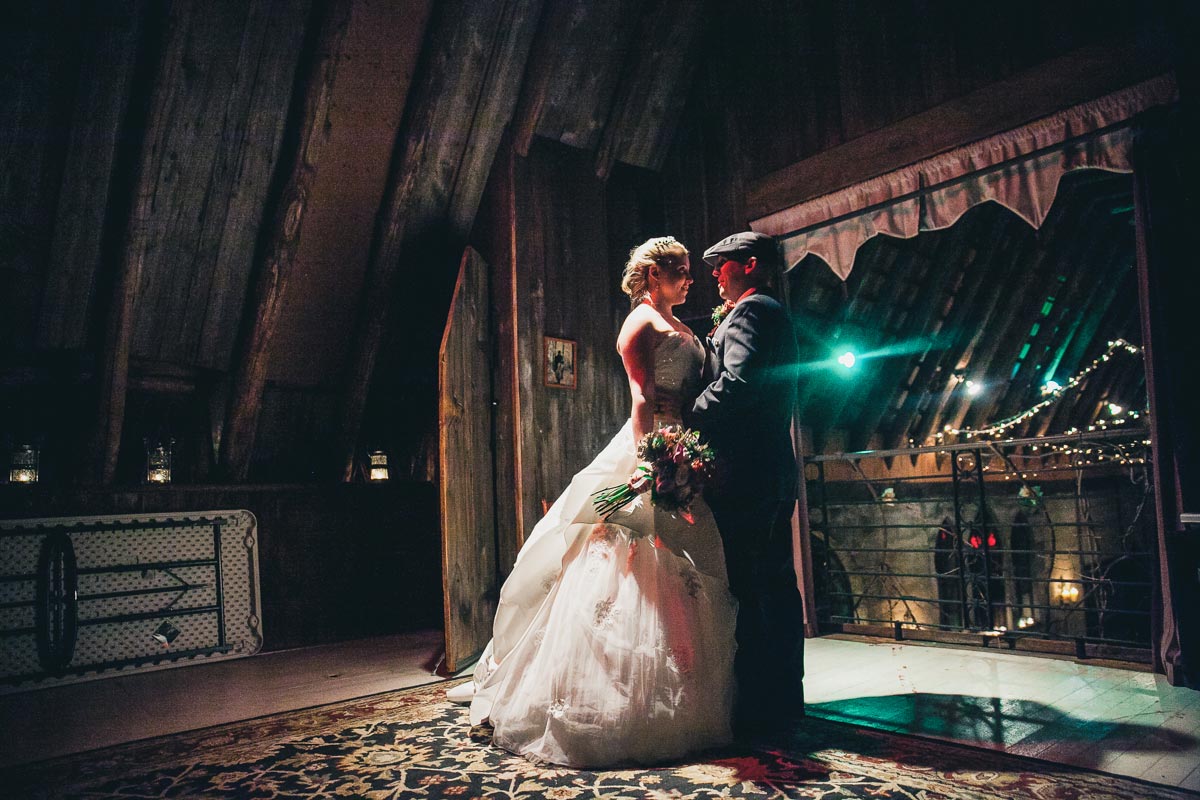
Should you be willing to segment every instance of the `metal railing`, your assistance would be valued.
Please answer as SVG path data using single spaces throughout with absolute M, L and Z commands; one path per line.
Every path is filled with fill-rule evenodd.
M 1157 575 L 1148 439 L 1144 430 L 1123 427 L 1077 435 L 816 456 L 805 459 L 806 492 L 818 620 L 824 630 L 856 630 L 907 639 L 968 634 L 982 643 L 1136 660 L 1149 660 L 1151 602 Z

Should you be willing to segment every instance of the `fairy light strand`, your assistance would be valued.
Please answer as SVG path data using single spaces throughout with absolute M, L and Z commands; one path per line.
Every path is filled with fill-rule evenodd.
M 1115 354 L 1122 351 L 1132 355 L 1140 355 L 1143 351 L 1142 347 L 1120 338 L 1109 342 L 1106 351 L 1061 385 L 1052 380 L 1042 387 L 1044 399 L 1020 413 L 981 428 L 958 428 L 948 425 L 935 436 L 940 443 L 946 436 L 964 435 L 968 438 L 980 436 L 999 436 L 1035 416 L 1043 410 L 1058 401 L 1063 395 L 1079 386 L 1087 377 Z M 1140 418 L 1142 412 L 1128 410 L 1111 420 L 1088 426 L 1088 431 L 1105 430 L 1110 425 L 1118 425 Z M 1077 428 L 1073 428 L 1065 433 L 1072 434 L 1082 432 Z

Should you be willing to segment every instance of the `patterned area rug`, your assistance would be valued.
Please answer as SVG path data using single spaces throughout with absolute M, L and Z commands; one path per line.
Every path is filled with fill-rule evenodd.
M 812 719 L 806 720 L 795 733 L 779 739 L 712 752 L 663 767 L 592 772 L 542 768 L 472 738 L 466 708 L 446 703 L 443 692 L 453 683 L 437 684 L 123 745 L 0 772 L 0 789 L 5 797 L 267 798 L 332 797 L 379 798 L 685 798 L 905 798 L 912 800 L 1003 798 L 1116 800 L 1194 798 L 1193 793 L 1006 755 Z

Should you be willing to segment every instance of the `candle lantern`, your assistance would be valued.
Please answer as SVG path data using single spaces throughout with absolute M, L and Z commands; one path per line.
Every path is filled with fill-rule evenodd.
M 147 439 L 146 446 L 146 482 L 152 484 L 166 484 L 172 481 L 173 440 L 162 441 L 151 444 Z
M 1061 578 L 1057 588 L 1057 592 L 1058 599 L 1061 604 L 1067 605 L 1075 603 L 1079 600 L 1081 593 L 1081 587 L 1075 582 L 1066 578 Z
M 39 466 L 39 450 L 31 444 L 23 444 L 15 447 L 11 452 L 9 478 L 11 483 L 29 484 L 38 482 Z
M 381 450 L 374 450 L 369 453 L 369 480 L 373 482 L 388 481 L 390 476 L 389 473 L 387 454 Z

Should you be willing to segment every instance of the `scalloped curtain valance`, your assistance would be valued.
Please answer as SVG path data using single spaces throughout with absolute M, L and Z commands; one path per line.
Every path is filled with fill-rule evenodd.
M 909 239 L 920 232 L 950 227 L 971 207 L 990 200 L 1006 206 L 1036 229 L 1041 226 L 1055 198 L 1060 178 L 1068 171 L 1089 168 L 1132 173 L 1130 153 L 1134 132 L 1128 121 L 1141 111 L 1176 100 L 1177 90 L 1173 75 L 1163 75 L 1101 98 L 1090 101 L 1008 131 L 941 154 L 869 180 L 754 220 L 750 228 L 779 238 L 788 270 L 810 253 L 820 257 L 843 281 L 850 275 L 858 248 L 877 234 Z

